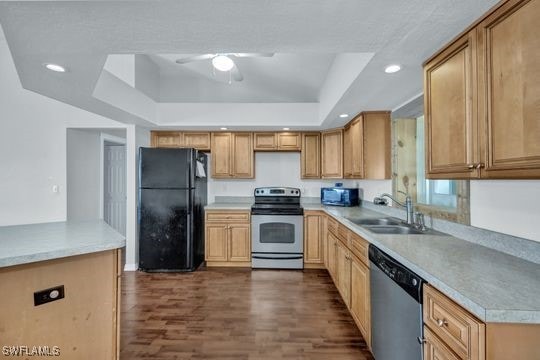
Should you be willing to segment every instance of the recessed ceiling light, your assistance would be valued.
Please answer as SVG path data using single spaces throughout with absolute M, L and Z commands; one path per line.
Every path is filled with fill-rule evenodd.
M 340 114 L 339 117 L 341 118 L 345 118 L 349 116 L 348 114 L 344 113 L 342 114 Z
M 216 55 L 212 60 L 212 64 L 217 70 L 225 72 L 225 71 L 229 71 L 234 67 L 234 63 L 232 59 L 231 60 L 228 56 L 222 55 Z
M 44 65 L 46 68 L 52 71 L 59 72 L 66 72 L 66 68 L 60 65 L 50 63 L 48 63 Z
M 385 68 L 385 72 L 388 73 L 394 73 L 400 71 L 401 67 L 400 65 L 394 64 L 392 65 L 390 65 Z
M 284 127 L 283 130 L 290 130 L 290 128 L 286 127 Z
M 220 130 L 226 130 L 229 128 L 225 127 L 221 127 Z

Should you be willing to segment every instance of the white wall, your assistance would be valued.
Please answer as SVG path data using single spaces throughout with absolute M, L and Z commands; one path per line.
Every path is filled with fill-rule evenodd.
M 470 182 L 471 225 L 540 242 L 540 181 L 536 180 L 480 180 Z
M 42 222 L 61 221 L 66 219 L 67 200 L 66 193 L 66 127 L 125 127 L 125 125 L 34 93 L 22 88 L 5 39 L 0 35 L 0 214 L 0 226 Z M 52 190 L 53 185 L 59 185 L 59 192 L 54 194 Z M 70 74 L 57 74 L 62 77 Z
M 364 189 L 364 198 L 371 201 L 373 197 L 383 192 L 392 192 L 391 180 L 372 181 L 360 180 L 304 180 L 300 179 L 300 154 L 295 152 L 268 152 L 270 153 L 257 152 L 255 155 L 256 162 L 255 173 L 255 179 L 243 180 L 223 180 L 208 178 L 208 190 L 209 202 L 213 202 L 216 196 L 253 196 L 253 189 L 257 187 L 270 186 L 284 186 L 301 188 L 303 191 L 303 196 L 312 197 L 320 197 L 320 188 L 324 186 L 331 186 L 337 182 L 342 182 L 345 187 L 358 187 Z
M 68 220 L 83 220 L 96 219 L 100 218 L 100 176 L 101 172 L 100 145 L 100 134 L 97 132 L 92 132 L 85 130 L 67 129 L 67 136 L 67 212 L 66 216 Z

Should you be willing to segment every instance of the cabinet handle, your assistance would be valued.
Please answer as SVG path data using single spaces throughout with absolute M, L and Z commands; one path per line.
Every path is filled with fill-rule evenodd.
M 417 337 L 417 342 L 418 340 L 419 344 L 423 344 L 427 342 L 427 340 L 425 338 Z
M 483 163 L 479 163 L 476 165 L 476 169 L 480 169 L 485 167 L 485 164 Z
M 436 319 L 437 325 L 440 327 L 447 326 L 448 324 L 447 320 L 445 319 Z

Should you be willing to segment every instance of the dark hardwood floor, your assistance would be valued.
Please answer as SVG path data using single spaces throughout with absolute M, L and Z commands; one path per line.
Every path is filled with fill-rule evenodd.
M 288 271 L 212 268 L 185 274 L 150 274 L 138 272 L 124 273 L 122 281 L 121 336 L 121 359 L 330 359 L 372 359 L 363 339 L 327 272 L 322 270 Z

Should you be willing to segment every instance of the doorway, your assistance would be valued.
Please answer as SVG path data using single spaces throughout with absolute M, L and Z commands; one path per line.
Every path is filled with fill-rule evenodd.
M 113 228 L 122 235 L 126 236 L 126 153 L 125 144 L 120 144 L 105 140 L 103 148 L 103 219 Z

